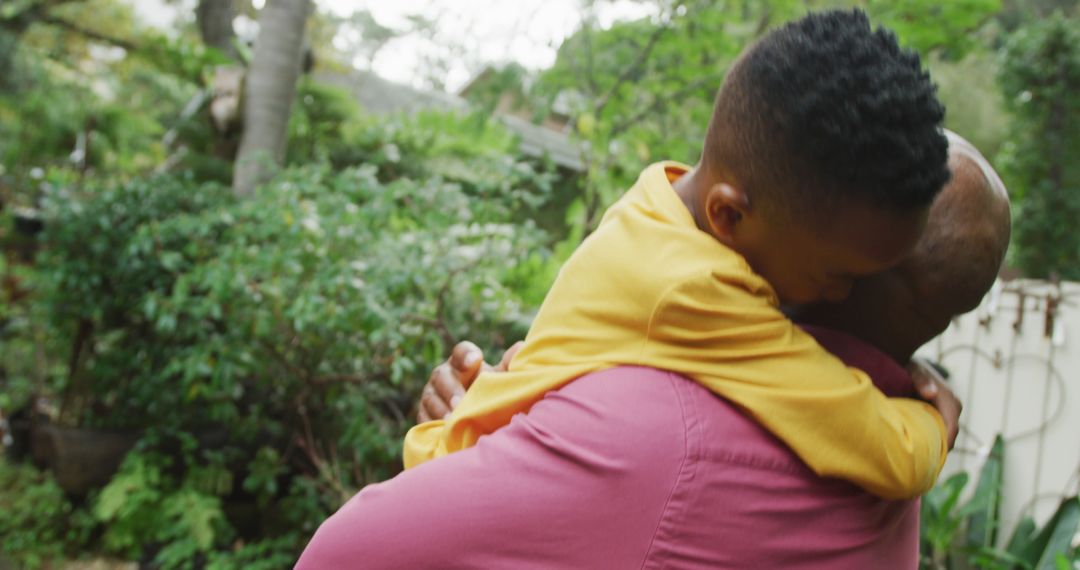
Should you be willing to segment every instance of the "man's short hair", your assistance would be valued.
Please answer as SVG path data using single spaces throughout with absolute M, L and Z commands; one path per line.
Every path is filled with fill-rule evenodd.
M 882 208 L 907 211 L 928 206 L 949 177 L 946 139 L 941 129 L 945 109 L 936 97 L 936 89 L 915 52 L 901 48 L 892 32 L 884 28 L 872 29 L 866 14 L 859 10 L 813 13 L 770 32 L 735 62 L 718 94 L 703 157 L 708 167 L 728 175 L 765 209 L 788 213 L 827 212 L 838 203 L 855 200 Z

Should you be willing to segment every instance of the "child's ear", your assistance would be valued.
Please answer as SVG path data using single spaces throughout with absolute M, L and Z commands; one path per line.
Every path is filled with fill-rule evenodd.
M 716 237 L 730 246 L 733 240 L 736 227 L 750 211 L 750 204 L 748 196 L 739 188 L 724 183 L 720 183 L 709 187 L 705 197 L 705 210 L 710 230 Z

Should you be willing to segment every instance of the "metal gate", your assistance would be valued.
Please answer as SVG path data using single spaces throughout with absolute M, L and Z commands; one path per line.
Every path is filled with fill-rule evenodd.
M 957 446 L 947 462 L 942 479 L 959 470 L 978 471 L 997 433 L 1003 434 L 1005 442 L 1003 483 L 1002 530 L 1009 534 L 1022 516 L 1032 515 L 1041 525 L 1053 512 L 1062 498 L 1080 491 L 1080 283 L 1015 280 L 996 284 L 977 310 L 955 320 L 947 331 L 922 349 L 919 354 L 940 361 L 951 373 L 950 382 L 965 404 Z

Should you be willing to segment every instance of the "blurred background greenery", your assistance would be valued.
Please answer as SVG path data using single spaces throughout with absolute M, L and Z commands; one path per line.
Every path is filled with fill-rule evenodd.
M 0 566 L 55 567 L 63 561 L 103 555 L 149 568 L 288 568 L 319 523 L 358 489 L 399 471 L 400 444 L 429 371 L 458 339 L 473 339 L 492 357 L 522 335 L 560 264 L 646 163 L 662 159 L 695 162 L 716 89 L 739 50 L 772 27 L 814 8 L 860 6 L 924 56 L 948 108 L 947 125 L 978 145 L 1001 171 L 1013 197 L 1017 223 L 1008 271 L 1038 278 L 1080 279 L 1080 3 L 1075 0 L 740 0 L 580 0 L 573 25 L 547 65 L 527 65 L 504 58 L 471 58 L 469 82 L 447 91 L 451 68 L 475 45 L 444 33 L 438 16 L 415 14 L 391 26 L 363 8 L 349 12 L 310 0 L 157 0 L 150 9 L 170 13 L 165 25 L 149 25 L 137 0 L 1 0 L 0 5 L 0 411 L 5 452 L 0 462 Z M 924 509 L 924 549 L 929 567 L 1041 567 L 1053 528 L 1036 554 L 1024 557 L 1038 531 L 1015 553 L 986 532 L 976 541 L 961 536 L 984 501 L 958 514 L 954 479 Z M 401 37 L 435 45 L 406 84 L 390 82 L 371 71 L 379 54 L 401 48 Z M 1067 542 L 1050 564 L 1072 565 L 1077 554 Z M 630 16 L 609 17 L 615 5 L 631 4 Z

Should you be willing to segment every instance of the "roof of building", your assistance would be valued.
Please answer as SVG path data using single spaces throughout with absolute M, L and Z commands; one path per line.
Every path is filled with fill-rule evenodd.
M 468 111 L 471 104 L 464 98 L 446 93 L 419 89 L 387 80 L 369 71 L 355 70 L 348 73 L 320 72 L 315 74 L 315 80 L 345 89 L 354 95 L 362 108 L 367 112 L 378 115 L 401 113 L 408 114 L 427 109 Z M 519 137 L 521 151 L 531 156 L 548 156 L 558 166 L 580 172 L 584 170 L 584 165 L 575 146 L 564 133 L 532 123 L 519 117 L 498 113 L 497 118 L 512 132 Z

